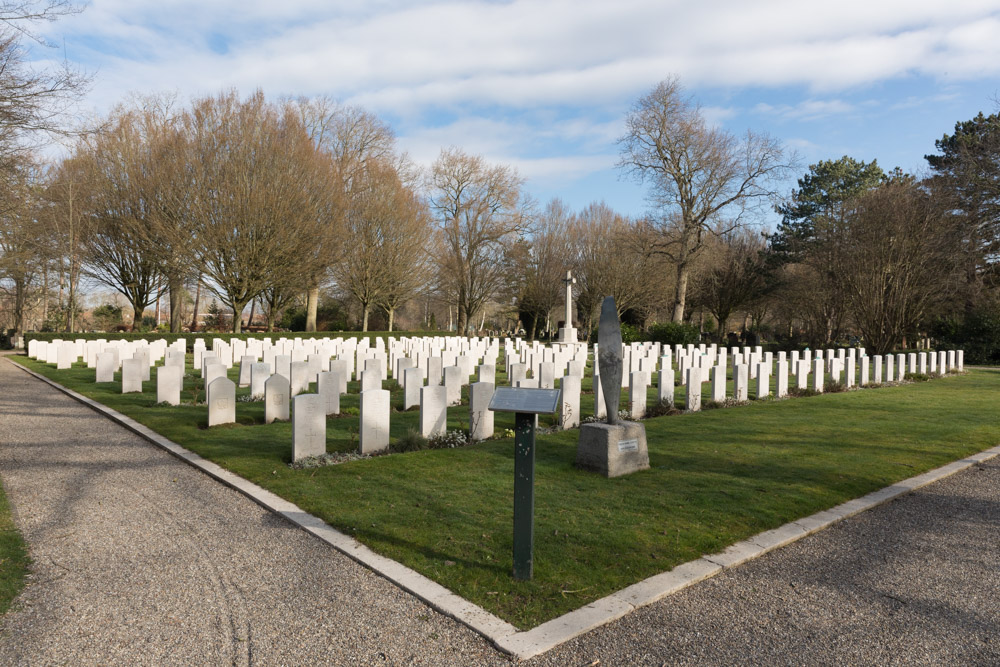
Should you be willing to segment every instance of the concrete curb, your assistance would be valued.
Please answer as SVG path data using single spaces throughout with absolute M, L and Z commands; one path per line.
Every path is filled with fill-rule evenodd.
M 343 534 L 289 502 L 182 447 L 126 416 L 12 361 L 18 368 L 111 419 L 138 435 L 317 537 L 342 553 L 415 596 L 436 610 L 465 625 L 490 641 L 501 650 L 521 660 L 528 659 L 710 577 L 826 528 L 836 523 L 999 455 L 1000 445 L 910 478 L 821 512 L 791 522 L 732 545 L 721 553 L 708 555 L 653 576 L 526 631 L 522 631 L 415 571 L 376 553 L 351 537 Z

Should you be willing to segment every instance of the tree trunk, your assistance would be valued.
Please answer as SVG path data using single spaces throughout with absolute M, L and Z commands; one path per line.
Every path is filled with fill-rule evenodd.
M 179 333 L 182 325 L 181 320 L 181 312 L 182 308 L 181 303 L 183 296 L 183 282 L 178 277 L 168 280 L 169 306 L 170 311 L 169 328 L 171 333 Z
M 387 308 L 388 320 L 388 331 L 391 332 L 393 331 L 394 318 L 394 314 L 395 308 Z
M 192 333 L 197 331 L 198 325 L 198 317 L 200 297 L 201 279 L 201 274 L 199 274 L 196 284 L 196 292 L 193 307 L 193 314 L 190 329 Z
M 690 270 L 686 262 L 679 262 L 676 271 L 677 277 L 675 289 L 675 304 L 671 322 L 678 323 L 683 323 L 686 299 L 686 294 Z
M 144 307 L 133 303 L 133 321 L 131 329 L 133 333 L 134 332 L 138 331 L 142 321 L 142 315 L 144 311 Z
M 255 310 L 257 302 L 257 298 L 251 300 L 251 310 L 248 318 L 247 325 L 248 328 L 253 326 L 253 321 L 255 314 Z
M 368 328 L 369 312 L 370 308 L 368 304 L 363 304 L 363 319 L 362 332 L 367 332 Z
M 246 300 L 242 303 L 233 305 L 233 314 L 232 333 L 238 334 L 242 332 L 242 313 L 245 308 Z
M 726 345 L 726 339 L 725 337 L 727 333 L 728 323 L 728 315 L 724 317 L 717 316 L 718 324 L 717 338 L 720 345 Z
M 268 332 L 274 332 L 274 309 L 269 309 L 267 315 L 267 322 L 266 327 Z
M 306 332 L 315 332 L 317 329 L 317 317 L 319 290 L 318 286 L 309 288 L 307 295 Z

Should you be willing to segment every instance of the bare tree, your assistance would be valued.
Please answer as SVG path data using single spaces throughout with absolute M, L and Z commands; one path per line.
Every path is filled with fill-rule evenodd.
M 100 132 L 79 142 L 72 158 L 63 162 L 62 168 L 67 174 L 78 173 L 77 182 L 87 182 L 87 195 L 80 203 L 89 229 L 85 244 L 85 265 L 87 273 L 99 282 L 123 294 L 134 309 L 133 330 L 140 325 L 143 311 L 160 296 L 163 282 L 156 241 L 146 232 L 154 214 L 150 204 L 154 197 L 155 180 L 148 171 L 149 162 L 145 154 L 143 130 L 140 116 L 133 111 L 120 107 L 112 113 L 109 124 Z
M 429 178 L 430 205 L 437 218 L 442 241 L 440 254 L 437 259 L 440 287 L 449 301 L 458 307 L 458 330 L 464 334 L 472 331 L 474 319 L 487 302 L 496 295 L 507 277 L 503 261 L 505 250 L 527 227 L 530 220 L 529 205 L 521 196 L 522 180 L 513 168 L 503 165 L 489 165 L 478 156 L 468 155 L 457 148 L 445 149 L 432 166 Z
M 766 256 L 766 242 L 762 236 L 749 230 L 739 230 L 721 236 L 706 270 L 702 271 L 694 288 L 695 301 L 711 313 L 717 319 L 719 341 L 724 343 L 729 319 L 736 310 L 746 307 L 759 300 L 769 286 L 767 275 L 769 269 Z
M 426 203 L 419 198 L 414 191 L 398 179 L 398 170 L 393 168 L 397 180 L 391 188 L 391 209 L 394 213 L 394 220 L 385 228 L 382 253 L 385 266 L 385 279 L 382 292 L 377 301 L 387 314 L 389 332 L 393 331 L 395 315 L 397 310 L 427 287 L 431 275 L 429 239 L 433 234 L 432 222 Z
M 845 283 L 854 320 L 868 345 L 877 355 L 891 352 L 908 332 L 914 331 L 930 309 L 954 292 L 961 265 L 962 247 L 957 221 L 951 219 L 952 227 L 938 204 L 910 180 L 895 179 L 857 198 L 848 211 L 842 239 L 844 245 L 840 277 Z
M 65 62 L 60 66 L 48 69 L 34 69 L 29 62 L 24 44 L 25 40 L 49 47 L 37 31 L 38 24 L 53 21 L 82 9 L 69 0 L 1 0 L 0 5 L 0 168 L 15 168 L 19 158 L 28 154 L 51 135 L 69 134 L 68 109 L 83 93 L 90 81 L 86 76 L 74 70 Z
M 698 105 L 686 95 L 678 79 L 671 78 L 661 82 L 649 93 L 638 100 L 626 117 L 626 134 L 619 139 L 621 154 L 619 167 L 651 187 L 650 201 L 657 212 L 656 219 L 661 234 L 654 237 L 653 251 L 667 255 L 676 267 L 673 322 L 683 322 L 689 278 L 693 260 L 704 246 L 706 236 L 716 228 L 723 232 L 749 223 L 747 211 L 773 197 L 774 188 L 789 168 L 789 161 L 780 143 L 769 136 L 749 131 L 740 138 L 708 123 Z
M 26 313 L 39 276 L 50 253 L 46 243 L 46 235 L 41 232 L 35 216 L 34 202 L 40 189 L 38 168 L 30 162 L 24 162 L 16 169 L 0 170 L 3 186 L 0 190 L 0 292 L 4 293 L 12 311 L 11 320 L 16 334 L 26 331 Z
M 565 299 L 565 286 L 562 282 L 568 269 L 572 269 L 569 225 L 573 215 L 561 200 L 553 199 L 535 221 L 530 232 L 522 242 L 512 248 L 510 265 L 511 285 L 516 287 L 516 293 L 509 296 L 517 300 L 519 317 L 528 317 L 530 323 L 526 322 L 528 336 L 530 340 L 536 336 L 539 321 L 546 321 L 551 311 Z
M 390 127 L 375 115 L 360 107 L 339 104 L 325 95 L 314 98 L 297 98 L 288 102 L 288 107 L 297 114 L 317 149 L 330 157 L 334 166 L 331 186 L 336 187 L 339 198 L 322 215 L 323 224 L 317 237 L 314 266 L 309 275 L 308 286 L 306 331 L 315 331 L 319 290 L 323 275 L 338 255 L 337 250 L 342 244 L 343 226 L 353 179 L 362 172 L 369 160 L 387 164 L 397 161 L 395 150 L 395 137 Z
M 260 90 L 243 101 L 234 91 L 196 101 L 184 118 L 192 185 L 197 189 L 191 200 L 193 217 L 197 224 L 195 236 L 208 285 L 233 312 L 233 332 L 240 332 L 243 308 L 268 286 L 303 271 L 303 265 L 319 234 L 319 215 L 329 195 L 329 174 L 297 115 L 267 103 Z
M 602 202 L 591 204 L 573 218 L 569 228 L 573 240 L 574 272 L 578 279 L 578 308 L 588 322 L 588 328 L 592 328 L 594 316 L 606 296 L 613 296 L 620 316 L 626 311 L 638 307 L 651 298 L 659 283 L 656 277 L 660 272 L 652 256 L 641 251 L 635 237 L 638 232 L 636 223 L 623 216 Z

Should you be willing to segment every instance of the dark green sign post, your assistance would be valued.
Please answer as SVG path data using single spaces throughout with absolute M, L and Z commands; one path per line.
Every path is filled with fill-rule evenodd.
M 534 494 L 535 433 L 537 414 L 552 414 L 558 409 L 560 398 L 560 390 L 499 387 L 495 392 L 489 407 L 492 411 L 515 412 L 514 500 L 513 535 L 513 575 L 516 580 L 531 580 L 533 571 L 533 528 Z

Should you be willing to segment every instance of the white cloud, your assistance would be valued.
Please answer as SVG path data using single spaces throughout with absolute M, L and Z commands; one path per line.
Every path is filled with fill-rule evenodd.
M 839 115 L 853 112 L 857 110 L 857 106 L 838 99 L 822 100 L 808 99 L 793 105 L 773 105 L 766 103 L 759 103 L 753 107 L 754 111 L 761 114 L 772 115 L 791 120 L 816 120 L 832 115 Z
M 317 0 L 289 3 L 220 1 L 149 4 L 114 0 L 96 0 L 81 15 L 52 24 L 49 34 L 59 43 L 65 35 L 68 53 L 97 65 L 110 82 L 99 91 L 106 96 L 129 89 L 165 86 L 203 91 L 226 85 L 280 92 L 327 92 L 400 115 L 417 108 L 473 103 L 526 109 L 548 104 L 617 104 L 675 72 L 693 85 L 768 86 L 803 84 L 815 90 L 836 90 L 916 73 L 935 76 L 974 77 L 1000 73 L 998 1 L 951 3 L 892 0 L 818 3 L 783 0 L 750 3 L 733 0 L 698 4 L 652 0 L 517 0 L 513 2 L 327 3 Z M 211 40 L 227 44 L 224 55 L 212 51 Z

